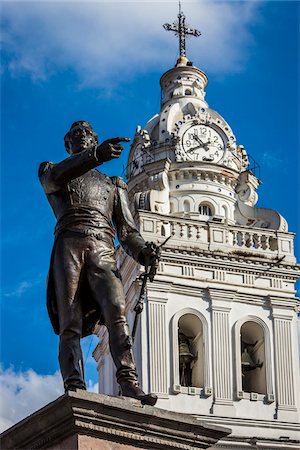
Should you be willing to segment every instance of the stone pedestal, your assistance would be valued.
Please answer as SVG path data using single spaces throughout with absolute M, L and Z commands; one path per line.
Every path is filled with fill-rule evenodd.
M 110 450 L 155 449 L 185 449 L 208 448 L 212 446 L 220 439 L 231 433 L 230 429 L 206 423 L 186 414 L 176 413 L 149 406 L 142 406 L 138 401 L 123 397 L 113 397 L 81 391 L 67 393 L 23 420 L 3 433 L 1 437 L 1 446 L 2 450 L 39 449 L 66 450 Z

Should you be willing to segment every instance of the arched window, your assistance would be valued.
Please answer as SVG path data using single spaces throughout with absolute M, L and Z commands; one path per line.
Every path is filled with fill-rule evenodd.
M 166 236 L 165 227 L 164 225 L 161 225 L 161 236 Z
M 212 216 L 212 210 L 211 206 L 205 203 L 201 203 L 199 207 L 199 211 L 200 215 L 209 216 L 209 217 Z
M 176 393 L 199 393 L 202 387 L 204 395 L 208 396 L 212 394 L 209 357 L 208 340 L 208 325 L 206 319 L 197 311 L 191 308 L 187 308 L 178 312 L 173 318 L 173 384 L 173 391 Z
M 264 334 L 264 330 L 258 323 L 251 321 L 246 321 L 241 328 L 241 361 L 242 383 L 242 390 L 245 392 L 253 392 L 262 394 L 266 394 L 266 379 L 265 356 Z
M 190 89 L 186 89 L 185 91 L 185 95 L 192 95 L 192 91 Z
M 183 386 L 203 387 L 204 374 L 203 373 L 203 327 L 199 318 L 192 314 L 186 314 L 181 316 L 178 322 L 178 334 L 179 356 L 179 377 L 180 385 Z
M 237 321 L 234 327 L 235 343 L 236 379 L 236 391 L 237 399 L 245 398 L 255 400 L 261 399 L 271 404 L 274 400 L 272 373 L 272 360 L 271 353 L 270 330 L 266 323 L 259 317 L 250 315 Z

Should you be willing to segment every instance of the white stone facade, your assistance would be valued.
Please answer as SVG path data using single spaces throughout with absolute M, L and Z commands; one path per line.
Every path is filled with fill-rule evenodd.
M 299 406 L 299 376 L 297 326 L 297 313 L 300 301 L 295 296 L 294 284 L 299 276 L 299 267 L 296 263 L 293 246 L 294 234 L 287 231 L 287 221 L 274 210 L 255 208 L 259 180 L 247 169 L 248 159 L 244 146 L 238 145 L 230 127 L 220 115 L 208 107 L 203 95 L 208 77 L 182 56 L 174 67 L 161 77 L 161 84 L 164 94 L 160 113 L 150 120 L 143 130 L 139 126 L 130 151 L 127 171 L 129 194 L 134 205 L 136 222 L 145 240 L 160 243 L 172 236 L 163 250 L 158 272 L 153 283 L 148 283 L 146 301 L 135 341 L 135 352 L 140 381 L 144 390 L 158 393 L 157 407 L 192 414 L 202 419 L 232 428 L 233 434 L 223 442 L 219 442 L 216 448 L 239 449 L 300 449 Z M 94 352 L 99 372 L 100 393 L 118 395 L 118 388 L 114 380 L 114 368 L 109 354 L 106 330 L 102 327 L 99 331 L 100 342 Z M 119 262 L 125 289 L 129 322 L 132 326 L 134 318 L 133 309 L 139 294 L 140 284 L 137 279 L 142 269 L 119 248 Z M 188 339 L 190 353 L 194 358 L 187 366 L 182 366 L 179 342 L 179 332 Z M 248 371 L 243 359 L 248 351 L 257 368 Z

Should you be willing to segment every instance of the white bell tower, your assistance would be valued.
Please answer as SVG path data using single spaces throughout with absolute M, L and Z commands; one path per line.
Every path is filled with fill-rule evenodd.
M 205 73 L 192 65 L 185 55 L 185 34 L 201 34 L 187 27 L 180 11 L 177 24 L 163 26 L 179 34 L 180 55 L 175 66 L 162 76 L 160 82 L 163 95 L 160 112 L 150 119 L 143 129 L 138 127 L 132 144 L 127 167 L 128 188 L 137 225 L 145 240 L 161 243 L 171 234 L 170 239 L 163 250 L 158 272 L 153 283 L 148 283 L 146 300 L 138 328 L 134 347 L 141 386 L 146 391 L 155 392 L 159 398 L 157 406 L 164 409 L 192 414 L 200 419 L 232 428 L 233 432 L 226 440 L 219 442 L 216 448 L 239 449 L 253 448 L 276 449 L 299 449 L 299 376 L 297 326 L 299 299 L 295 297 L 295 283 L 299 276 L 299 267 L 296 263 L 293 246 L 294 234 L 288 231 L 286 220 L 274 210 L 254 207 L 258 198 L 256 190 L 260 183 L 251 168 L 246 150 L 238 144 L 229 124 L 206 103 L 205 94 L 208 79 Z M 118 395 L 118 389 L 114 379 L 115 369 L 109 354 L 106 329 L 102 327 L 99 331 L 100 341 L 93 354 L 98 364 L 100 393 Z M 119 262 L 126 294 L 129 323 L 134 321 L 134 308 L 141 286 L 137 278 L 143 270 L 119 248 Z

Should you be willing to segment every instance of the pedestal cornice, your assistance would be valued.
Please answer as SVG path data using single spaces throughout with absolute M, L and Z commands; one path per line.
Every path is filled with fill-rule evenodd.
M 148 406 L 142 406 L 138 401 L 122 397 L 113 397 L 81 391 L 69 392 L 23 420 L 2 434 L 1 439 L 2 448 L 7 450 L 19 448 L 25 449 L 60 448 L 61 443 L 73 437 L 72 442 L 77 442 L 76 449 L 87 448 L 80 445 L 80 437 L 93 438 L 93 449 L 108 448 L 117 448 L 115 443 L 123 443 L 124 449 L 129 448 L 181 449 L 190 450 L 197 448 L 208 448 L 230 433 L 230 429 L 206 423 L 186 414 L 176 413 Z

